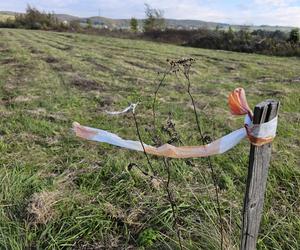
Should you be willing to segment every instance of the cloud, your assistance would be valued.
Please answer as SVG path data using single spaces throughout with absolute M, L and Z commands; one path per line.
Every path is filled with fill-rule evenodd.
M 78 0 L 27 0 L 27 3 L 35 7 L 47 10 L 48 11 L 55 9 L 60 9 L 64 8 L 68 9 L 69 7 L 71 8 L 74 6 L 79 4 L 81 2 Z
M 273 25 L 282 25 L 286 26 L 291 25 L 295 26 L 300 27 L 300 5 L 299 7 L 295 6 L 296 7 L 287 7 L 274 10 L 276 11 L 266 13 L 262 13 L 258 15 L 258 18 L 260 18 Z
M 270 6 L 274 6 L 278 7 L 289 6 L 297 1 L 293 0 L 254 0 L 255 5 L 256 4 Z
M 234 13 L 231 15 L 230 20 L 232 23 L 239 24 L 247 24 L 264 25 L 268 25 L 291 26 L 300 27 L 300 6 L 293 6 L 291 7 L 287 6 L 283 8 L 276 7 L 268 8 L 249 9 L 247 8 Z
M 176 0 L 170 1 L 166 0 L 160 1 L 154 0 L 156 1 L 151 1 L 151 6 L 163 9 L 166 17 L 170 18 L 183 19 L 196 19 L 210 21 L 215 21 L 217 22 L 226 19 L 226 15 L 224 14 L 222 10 L 218 10 L 210 7 L 208 1 L 182 0 Z

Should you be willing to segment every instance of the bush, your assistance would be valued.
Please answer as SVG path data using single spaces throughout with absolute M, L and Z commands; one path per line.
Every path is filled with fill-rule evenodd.
M 299 43 L 300 37 L 299 29 L 297 28 L 293 29 L 292 29 L 290 33 L 289 41 L 295 44 Z
M 144 32 L 143 36 L 144 38 L 161 42 L 165 42 L 194 47 L 225 50 L 250 53 L 259 53 L 268 55 L 289 56 L 300 56 L 299 52 L 300 50 L 300 44 L 295 42 L 291 42 L 288 39 L 288 34 L 278 30 L 273 32 L 262 30 L 256 30 L 251 32 L 245 29 L 234 32 L 230 27 L 227 31 L 223 30 L 210 30 L 206 29 L 190 30 L 174 30 L 170 29 L 162 30 L 153 30 Z

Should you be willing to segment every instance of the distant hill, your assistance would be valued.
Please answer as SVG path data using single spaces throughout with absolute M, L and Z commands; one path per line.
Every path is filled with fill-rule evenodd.
M 17 12 L 9 11 L 0 11 L 0 15 L 9 15 L 14 16 L 15 14 L 19 14 Z
M 218 28 L 221 29 L 227 29 L 230 27 L 235 30 L 239 30 L 242 29 L 247 28 L 251 30 L 260 29 L 271 31 L 279 30 L 284 31 L 289 31 L 294 27 L 284 26 L 275 26 L 263 25 L 259 26 L 251 25 L 231 25 L 226 23 L 210 22 L 199 20 L 192 20 L 170 19 L 166 18 L 166 24 L 168 28 L 181 29 L 197 29 L 201 28 L 214 29 Z M 96 27 L 97 25 L 104 26 L 108 26 L 106 27 L 111 28 L 130 29 L 130 19 L 115 19 L 98 16 L 96 16 L 85 18 L 81 18 L 73 16 L 68 15 L 64 15 L 58 14 L 57 17 L 61 20 L 71 21 L 72 20 L 78 20 L 82 23 L 86 23 L 89 18 Z M 143 26 L 143 19 L 138 19 L 138 24 L 140 28 Z
M 249 25 L 231 25 L 226 23 L 210 22 L 199 20 L 192 20 L 170 19 L 166 18 L 166 24 L 168 28 L 181 29 L 197 29 L 201 28 L 214 29 L 218 28 L 219 29 L 227 29 L 230 27 L 235 30 L 239 30 L 242 29 L 247 28 L 251 30 L 260 29 L 271 31 L 279 30 L 287 32 L 291 30 L 294 27 L 282 26 L 275 26 L 263 25 L 259 26 Z M 89 18 L 92 22 L 95 27 L 101 26 L 113 29 L 130 29 L 130 19 L 115 19 L 98 16 L 88 17 L 84 18 L 67 14 L 54 14 L 58 19 L 62 21 L 68 21 L 68 22 L 76 20 L 80 22 L 84 26 Z M 0 11 L 0 16 L 4 16 L 6 17 L 13 16 L 18 13 L 10 11 Z M 143 23 L 143 19 L 139 19 L 138 22 L 139 28 L 142 29 Z
M 67 21 L 80 20 L 81 18 L 76 16 L 65 14 L 55 14 L 55 15 L 59 20 L 63 21 Z

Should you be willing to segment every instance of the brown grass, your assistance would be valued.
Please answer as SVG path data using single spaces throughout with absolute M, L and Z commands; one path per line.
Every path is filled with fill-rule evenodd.
M 54 207 L 56 203 L 60 200 L 61 196 L 59 192 L 57 191 L 44 191 L 37 193 L 33 194 L 29 201 L 29 203 L 27 207 L 27 219 L 29 223 L 33 225 L 46 224 L 58 216 L 58 214 Z

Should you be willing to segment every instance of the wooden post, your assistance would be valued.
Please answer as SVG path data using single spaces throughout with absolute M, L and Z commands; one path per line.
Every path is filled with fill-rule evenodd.
M 257 239 L 263 210 L 264 198 L 266 187 L 269 164 L 271 156 L 271 143 L 259 147 L 251 145 L 250 151 L 248 173 L 246 190 L 244 199 L 243 218 L 241 245 L 241 250 L 252 250 L 256 249 Z M 256 105 L 254 111 L 253 123 L 258 124 L 266 122 L 273 119 L 277 114 L 279 105 L 279 101 L 267 100 Z

